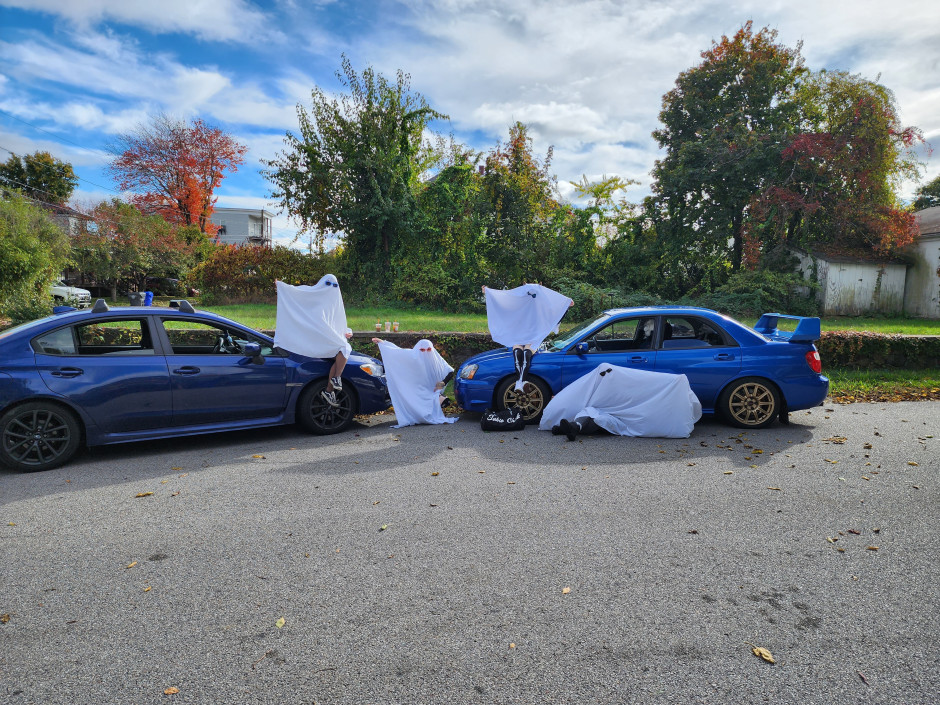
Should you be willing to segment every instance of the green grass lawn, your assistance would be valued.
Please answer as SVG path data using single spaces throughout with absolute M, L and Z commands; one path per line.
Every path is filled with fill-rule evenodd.
M 362 308 L 347 306 L 346 311 L 349 326 L 355 331 L 374 331 L 376 321 L 399 321 L 401 331 L 472 332 L 487 333 L 486 314 L 455 314 L 404 306 L 394 306 Z M 940 320 L 903 318 L 830 316 L 822 319 L 822 331 L 856 330 L 892 334 L 921 335 L 940 335 Z M 276 305 L 266 303 L 199 306 L 198 302 L 191 301 L 198 308 L 214 312 L 256 329 L 271 330 L 275 327 Z M 166 305 L 170 297 L 155 297 L 156 305 Z M 741 319 L 748 325 L 753 326 L 758 319 Z M 569 327 L 575 322 L 564 320 L 561 328 Z M 109 305 L 127 305 L 124 300 Z M 786 328 L 785 323 L 781 321 L 781 327 Z
M 940 399 L 940 369 L 912 370 L 860 370 L 828 369 L 824 368 L 823 372 L 830 378 L 830 396 L 833 400 L 846 402 L 859 401 L 900 401 L 909 400 Z
M 474 332 L 487 333 L 486 314 L 454 314 L 417 309 L 387 307 L 367 308 L 346 307 L 348 325 L 355 331 L 373 331 L 376 321 L 399 321 L 401 331 Z M 821 320 L 823 331 L 851 330 L 914 335 L 940 335 L 940 320 L 897 318 L 826 317 Z M 276 308 L 274 304 L 243 304 L 234 305 L 207 306 L 204 310 L 210 310 L 252 327 L 269 330 L 274 328 Z M 756 323 L 756 318 L 742 321 L 752 326 Z

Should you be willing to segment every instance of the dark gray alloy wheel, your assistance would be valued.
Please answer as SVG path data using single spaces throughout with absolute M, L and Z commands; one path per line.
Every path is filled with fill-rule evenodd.
M 333 407 L 323 398 L 322 393 L 326 388 L 328 380 L 322 379 L 308 385 L 301 394 L 298 403 L 297 413 L 298 421 L 307 431 L 320 435 L 326 435 L 341 432 L 350 426 L 358 410 L 358 400 L 348 380 L 344 380 L 342 392 L 336 392 L 337 407 Z
M 50 469 L 65 463 L 75 455 L 81 443 L 81 431 L 79 423 L 73 412 L 61 406 L 45 402 L 30 402 L 7 411 L 0 419 L 0 462 L 20 471 L 38 471 Z

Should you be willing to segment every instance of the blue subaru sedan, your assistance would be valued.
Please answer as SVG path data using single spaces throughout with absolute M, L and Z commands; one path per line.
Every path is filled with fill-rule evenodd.
M 789 412 L 821 405 L 828 394 L 829 380 L 821 374 L 821 360 L 814 343 L 820 336 L 820 319 L 765 313 L 753 329 L 709 309 L 675 306 L 608 310 L 596 319 L 545 342 L 533 358 L 523 390 L 513 390 L 517 377 L 510 349 L 504 348 L 476 355 L 459 366 L 454 389 L 458 403 L 467 410 L 501 409 L 514 406 L 521 408 L 528 422 L 539 418 L 550 397 L 603 362 L 650 371 L 686 375 L 705 412 L 718 414 L 731 424 L 743 428 L 763 428 L 778 418 L 785 423 Z M 789 322 L 790 332 L 777 327 L 781 319 Z
M 337 406 L 330 405 L 321 397 L 332 361 L 303 357 L 275 348 L 271 338 L 219 315 L 195 310 L 187 301 L 177 302 L 178 308 L 124 307 L 110 309 L 102 299 L 91 310 L 71 310 L 0 332 L 0 463 L 25 471 L 49 469 L 66 462 L 82 447 L 296 423 L 314 434 L 333 434 L 348 428 L 356 414 L 367 414 L 389 408 L 390 402 L 383 366 L 377 359 L 353 352 L 343 373 L 344 386 L 336 396 Z

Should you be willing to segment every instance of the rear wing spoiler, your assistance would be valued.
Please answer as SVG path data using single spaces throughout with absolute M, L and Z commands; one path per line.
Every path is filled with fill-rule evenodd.
M 808 317 L 794 316 L 775 313 L 764 313 L 755 325 L 754 330 L 759 333 L 777 339 L 797 343 L 811 343 L 821 338 L 821 320 L 817 317 Z M 783 331 L 778 330 L 778 322 L 780 318 L 799 321 L 793 332 Z

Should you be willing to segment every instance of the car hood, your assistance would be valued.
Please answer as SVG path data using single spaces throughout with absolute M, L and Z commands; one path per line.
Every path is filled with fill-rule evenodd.
M 509 347 L 504 347 L 477 354 L 469 358 L 460 365 L 461 368 L 469 364 L 474 364 L 481 365 L 485 363 L 511 358 L 512 354 Z

